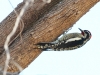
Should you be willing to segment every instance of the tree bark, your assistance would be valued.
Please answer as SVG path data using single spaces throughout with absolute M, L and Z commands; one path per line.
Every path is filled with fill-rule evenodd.
M 35 0 L 35 2 L 31 5 L 28 8 L 23 15 L 22 19 L 24 23 L 24 29 L 22 33 L 22 41 L 20 41 L 20 37 L 18 37 L 9 45 L 10 49 L 11 58 L 24 68 L 25 68 L 40 54 L 41 54 L 42 51 L 38 49 L 34 49 L 35 47 L 34 43 L 35 44 L 39 42 L 49 42 L 54 40 L 60 35 L 67 29 L 73 26 L 73 24 L 77 22 L 85 13 L 89 11 L 89 9 L 95 5 L 96 3 L 100 1 L 100 0 L 51 0 L 51 3 L 45 3 L 41 0 Z M 5 59 L 6 57 L 5 52 L 3 48 L 4 43 L 8 34 L 11 32 L 16 20 L 16 15 L 13 10 L 0 24 L 0 59 L 0 65 L 4 66 Z M 15 65 L 10 62 L 8 70 L 10 72 L 14 72 L 18 71 L 18 69 Z M 25 3 L 26 2 L 23 2 L 19 4 L 15 9 L 19 15 L 20 11 Z M 20 31 L 19 27 L 16 32 L 12 39 L 12 41 L 15 37 Z

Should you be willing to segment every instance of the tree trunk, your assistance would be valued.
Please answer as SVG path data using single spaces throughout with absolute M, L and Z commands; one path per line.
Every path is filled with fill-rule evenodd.
M 60 35 L 64 32 L 64 30 L 68 29 L 68 28 L 73 26 L 73 24 L 77 22 L 85 13 L 89 11 L 89 9 L 95 5 L 100 0 L 51 0 L 51 2 L 49 3 L 45 3 L 41 0 L 35 0 L 33 4 L 28 7 L 28 8 L 23 15 L 22 20 L 24 23 L 24 29 L 22 33 L 22 41 L 20 41 L 20 37 L 18 37 L 9 45 L 10 49 L 11 58 L 24 68 L 25 68 L 40 54 L 41 54 L 42 51 L 38 49 L 34 49 L 35 47 L 34 43 L 35 44 L 39 42 L 49 42 L 54 40 Z M 0 59 L 0 65 L 3 66 L 6 59 L 5 59 L 6 57 L 5 52 L 3 48 L 4 43 L 8 34 L 11 32 L 16 20 L 16 15 L 13 10 L 13 12 L 6 17 L 0 24 Z M 10 62 L 8 70 L 10 72 L 14 72 L 18 71 L 18 69 L 15 65 Z M 26 2 L 23 2 L 19 4 L 15 9 L 19 15 L 20 10 L 21 10 L 25 3 Z M 12 39 L 12 40 L 17 36 L 20 31 L 19 27 L 16 32 Z

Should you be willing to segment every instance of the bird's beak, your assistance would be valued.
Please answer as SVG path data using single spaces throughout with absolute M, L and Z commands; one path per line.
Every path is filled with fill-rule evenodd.
M 83 30 L 79 28 L 78 28 L 82 33 L 83 31 Z
M 84 31 L 82 29 L 78 28 L 81 32 L 81 33 L 84 37 Z

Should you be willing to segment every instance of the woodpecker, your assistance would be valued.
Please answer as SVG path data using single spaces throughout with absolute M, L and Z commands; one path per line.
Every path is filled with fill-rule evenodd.
M 54 51 L 60 51 L 69 50 L 73 50 L 81 47 L 87 43 L 90 39 L 92 35 L 91 35 L 90 31 L 86 30 L 83 30 L 79 28 L 79 31 L 80 29 L 81 33 L 72 33 L 66 34 L 65 32 L 62 36 L 62 37 L 59 38 L 55 41 L 46 43 L 46 42 L 37 43 L 38 49 L 40 49 L 44 51 L 50 51 L 47 49 L 52 49 Z

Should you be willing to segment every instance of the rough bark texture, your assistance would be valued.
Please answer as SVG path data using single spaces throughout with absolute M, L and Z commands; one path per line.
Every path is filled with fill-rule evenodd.
M 88 12 L 90 8 L 96 4 L 99 0 L 51 0 L 51 3 L 47 4 L 43 3 L 42 0 L 35 0 L 34 4 L 29 6 L 29 7 L 25 12 L 22 18 L 22 19 L 24 23 L 24 27 L 25 25 L 22 35 L 22 41 L 20 41 L 20 37 L 17 38 L 10 46 L 11 59 L 12 58 L 14 60 L 24 68 L 26 68 L 39 54 L 43 51 L 36 49 L 34 49 L 35 46 L 33 45 L 39 42 L 47 42 L 55 40 L 62 32 L 72 26 L 77 21 L 87 12 Z M 16 14 L 13 12 L 6 17 L 0 24 L 0 58 L 0 65 L 3 66 L 4 66 L 5 59 L 6 57 L 5 52 L 2 47 L 3 47 L 5 40 L 7 36 L 11 31 L 13 27 L 16 20 Z M 16 67 L 11 63 L 10 62 L 8 71 L 13 72 L 14 72 L 18 71 L 17 67 Z M 25 3 L 23 2 L 19 4 L 16 9 L 17 13 L 19 13 Z M 12 39 L 18 34 L 20 30 L 18 29 L 15 35 L 14 35 Z

